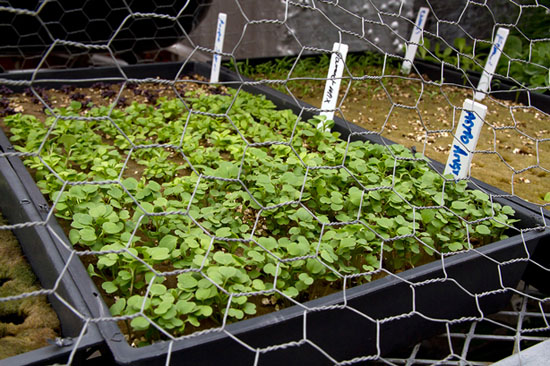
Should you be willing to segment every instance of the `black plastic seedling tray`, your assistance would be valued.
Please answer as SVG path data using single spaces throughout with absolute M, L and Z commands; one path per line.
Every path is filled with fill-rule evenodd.
M 207 332 L 171 341 L 160 342 L 141 348 L 132 348 L 126 341 L 120 329 L 114 321 L 99 321 L 98 326 L 117 363 L 132 365 L 164 365 L 168 360 L 173 364 L 208 365 L 223 363 L 229 365 L 278 365 L 282 364 L 309 365 L 323 365 L 350 359 L 381 355 L 408 346 L 445 330 L 446 320 L 462 320 L 472 317 L 480 318 L 497 311 L 504 306 L 523 275 L 529 259 L 539 243 L 550 236 L 550 230 L 544 229 L 540 214 L 526 203 L 519 200 L 497 199 L 516 210 L 516 218 L 520 219 L 519 228 L 535 228 L 501 241 L 484 246 L 475 251 L 459 254 L 359 286 L 302 304 L 226 326 L 223 331 Z M 69 83 L 85 86 L 100 78 L 104 81 L 125 81 L 118 68 L 89 69 L 40 72 L 35 75 L 34 86 L 53 87 Z M 125 77 L 138 79 L 159 77 L 171 81 L 179 75 L 199 74 L 208 76 L 210 69 L 208 64 L 188 63 L 182 71 L 181 64 L 169 63 L 123 67 Z M 280 108 L 289 108 L 306 119 L 316 113 L 312 107 L 265 86 L 243 83 L 243 79 L 224 69 L 219 80 L 229 86 L 241 86 L 245 91 L 264 94 Z M 109 311 L 89 277 L 82 275 L 75 278 L 79 290 L 89 307 L 94 318 L 102 318 Z M 340 132 L 343 139 L 359 139 L 388 145 L 393 142 L 336 117 L 334 130 Z M 500 192 L 495 188 L 472 178 L 472 185 L 488 192 Z M 86 273 L 79 260 L 73 262 L 79 274 Z M 30 79 L 30 75 L 7 75 L 11 79 Z M 432 161 L 433 168 L 441 172 L 443 165 Z M 35 185 L 26 180 L 25 185 Z M 58 234 L 68 242 L 63 233 Z
M 36 350 L 1 360 L 0 365 L 49 365 L 55 363 L 66 363 L 73 352 L 72 359 L 75 365 L 83 363 L 88 356 L 103 345 L 103 339 L 95 323 L 86 324 L 86 319 L 92 316 L 86 302 L 79 293 L 80 278 L 88 276 L 78 258 L 70 258 L 70 252 L 58 242 L 44 225 L 26 225 L 13 230 L 22 247 L 24 253 L 44 289 L 55 289 L 55 295 L 49 295 L 48 298 L 60 321 L 63 340 L 59 342 L 52 340 L 53 344 Z M 45 222 L 49 207 L 26 169 L 18 158 L 2 156 L 0 160 L 0 206 L 3 214 L 10 224 L 29 224 L 33 222 Z M 0 153 L 14 152 L 5 135 L 0 129 Z M 58 234 L 63 233 L 53 219 L 48 226 Z

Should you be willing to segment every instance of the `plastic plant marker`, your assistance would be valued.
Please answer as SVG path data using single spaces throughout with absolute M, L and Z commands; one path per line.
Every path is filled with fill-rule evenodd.
M 338 99 L 338 95 L 348 50 L 348 45 L 336 42 L 333 46 L 333 53 L 331 57 L 327 79 L 325 86 L 321 108 L 324 111 L 320 113 L 321 116 L 325 116 L 327 120 L 332 120 L 334 117 L 334 111 Z M 319 129 L 324 128 L 324 123 L 320 122 L 317 127 Z
M 485 65 L 483 72 L 478 84 L 477 90 L 473 98 L 478 101 L 482 101 L 486 95 L 487 90 L 488 90 L 494 73 L 500 58 L 501 54 L 506 42 L 509 32 L 507 28 L 500 27 L 497 32 L 488 58 Z
M 223 46 L 225 34 L 225 30 L 227 19 L 227 14 L 223 13 L 219 13 L 218 18 L 216 33 L 215 44 L 214 49 L 215 53 L 213 56 L 210 80 L 211 83 L 216 83 L 219 81 L 219 77 L 221 64 L 221 56 L 219 53 L 223 52 Z
M 470 166 L 473 156 L 473 151 L 475 150 L 487 111 L 487 107 L 470 99 L 466 99 L 463 104 L 463 109 L 461 113 L 458 126 L 455 135 L 448 160 L 443 174 L 453 174 L 456 179 L 460 179 L 467 178 L 469 174 Z
M 410 40 L 408 44 L 406 44 L 406 50 L 405 59 L 402 66 L 401 71 L 403 74 L 407 74 L 410 72 L 415 56 L 418 46 L 427 18 L 429 14 L 429 8 L 425 7 L 420 7 L 411 35 Z
M 448 160 L 445 169 L 444 174 L 452 173 L 456 179 L 462 179 L 468 177 L 473 153 L 477 144 L 483 123 L 487 110 L 486 106 L 466 98 L 463 104 L 463 108 Z M 507 28 L 500 27 L 497 32 L 488 58 L 483 72 L 478 84 L 477 90 L 474 96 L 475 100 L 479 101 L 483 100 L 490 85 L 491 80 L 497 65 L 509 32 Z

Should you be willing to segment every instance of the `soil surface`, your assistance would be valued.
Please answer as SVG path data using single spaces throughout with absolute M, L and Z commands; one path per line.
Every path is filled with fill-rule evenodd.
M 0 359 L 2 359 L 43 347 L 48 345 L 48 340 L 52 340 L 59 336 L 60 332 L 59 320 L 47 301 L 46 296 L 33 296 L 15 301 L 0 302 Z M 40 286 L 35 276 L 21 251 L 19 243 L 10 230 L 0 230 L 0 298 L 8 297 L 39 290 Z M 5 220 L 0 216 L 0 225 L 6 225 Z
M 473 99 L 473 91 L 466 86 L 430 85 L 413 74 L 406 78 L 394 72 L 376 80 L 370 79 L 351 81 L 347 78 L 342 82 L 339 101 L 342 111 L 336 115 L 396 142 L 418 151 L 439 162 L 446 163 L 463 102 L 466 98 Z M 489 108 L 472 163 L 472 176 L 509 193 L 531 202 L 541 204 L 547 203 L 543 198 L 550 189 L 550 116 L 535 108 L 512 102 L 495 99 L 489 96 L 481 102 Z M 325 80 L 314 80 L 291 75 L 291 79 L 280 90 L 320 109 L 325 84 Z M 382 74 L 380 68 L 373 68 L 353 76 Z M 252 77 L 257 80 L 278 78 L 273 74 L 257 74 Z

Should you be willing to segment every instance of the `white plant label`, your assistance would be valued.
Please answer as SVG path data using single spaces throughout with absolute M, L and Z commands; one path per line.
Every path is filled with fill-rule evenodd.
M 487 107 L 470 99 L 466 99 L 463 104 L 463 109 L 460 116 L 459 122 L 445 169 L 443 174 L 453 174 L 456 179 L 462 179 L 468 177 L 473 156 L 473 152 L 476 147 L 487 111 Z
M 219 13 L 218 18 L 214 50 L 217 53 L 223 52 L 223 47 L 227 17 L 226 13 Z M 219 80 L 220 69 L 222 56 L 218 54 L 215 54 L 213 56 L 211 72 L 210 81 L 212 83 L 217 83 Z
M 320 113 L 321 116 L 326 116 L 326 120 L 332 120 L 334 117 L 334 109 L 336 108 L 341 80 L 345 66 L 345 62 L 348 51 L 348 45 L 336 42 L 333 46 L 333 53 L 330 61 L 327 79 L 325 86 L 321 108 L 323 110 L 331 110 L 329 111 L 325 111 Z M 319 129 L 323 128 L 324 123 L 320 123 L 317 127 Z
M 495 36 L 491 50 L 487 60 L 474 97 L 475 100 L 479 101 L 483 100 L 490 85 L 492 78 L 501 55 L 509 33 L 509 31 L 507 28 L 500 27 L 497 32 Z
M 407 74 L 410 72 L 417 50 L 424 27 L 426 23 L 427 18 L 429 14 L 429 8 L 425 7 L 421 7 L 418 12 L 414 27 L 411 35 L 409 44 L 406 45 L 406 50 L 405 59 L 402 65 L 401 72 Z

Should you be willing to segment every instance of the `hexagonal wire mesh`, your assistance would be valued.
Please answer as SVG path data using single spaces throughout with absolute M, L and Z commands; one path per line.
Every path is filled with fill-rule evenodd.
M 215 13 L 206 15 L 209 1 L 172 1 L 141 2 L 48 1 L 0 5 L 3 68 L 27 68 L 31 72 L 2 74 L 2 126 L 17 151 L 2 141 L 3 174 L 13 170 L 20 185 L 29 182 L 16 161 L 23 160 L 48 203 L 24 186 L 37 210 L 27 216 L 5 211 L 14 221 L 1 230 L 41 229 L 57 253 L 54 278 L 40 279 L 46 290 L 2 293 L 1 304 L 15 304 L 21 299 L 44 295 L 81 322 L 73 334 L 62 329 L 59 345 L 74 337 L 60 362 L 77 363 L 81 341 L 91 325 L 98 325 L 109 346 L 125 338 L 131 351 L 112 351 L 117 362 L 194 363 L 269 364 L 282 360 L 320 364 L 351 364 L 369 361 L 385 364 L 480 364 L 471 351 L 476 327 L 494 323 L 514 332 L 515 352 L 531 341 L 547 337 L 547 202 L 550 143 L 548 127 L 549 6 L 539 3 L 456 1 L 450 9 L 431 1 L 372 2 L 282 1 L 268 5 L 258 1 L 224 2 L 232 27 L 222 55 L 234 73 L 223 72 L 220 84 L 208 82 L 209 65 L 194 61 L 201 54 L 212 57 Z M 499 26 L 511 31 L 484 103 L 488 110 L 468 178 L 458 181 L 442 175 L 442 167 L 428 158 L 446 161 L 465 98 L 472 98 Z M 317 128 L 324 84 L 335 80 L 327 73 L 330 56 L 343 57 L 331 42 L 349 43 L 352 50 L 370 50 L 347 56 L 332 134 Z M 419 41 L 418 60 L 407 75 L 399 72 L 418 6 L 427 6 L 431 15 Z M 528 313 L 524 304 L 517 318 L 539 317 L 533 325 L 508 325 L 504 319 L 512 313 L 489 314 L 505 307 L 512 293 L 537 309 Z M 139 61 L 161 61 L 177 41 L 188 52 L 176 63 L 128 66 Z M 421 343 L 403 358 L 403 348 L 444 330 L 447 342 L 431 341 L 426 357 L 420 353 Z M 239 56 L 287 54 L 298 57 L 238 63 Z M 32 258 L 41 243 L 21 243 L 40 278 L 40 258 Z M 73 300 L 60 284 L 69 279 L 80 285 L 81 299 Z M 69 69 L 92 64 L 94 59 L 108 60 L 109 68 Z M 492 329 L 480 339 L 500 339 L 499 330 Z M 521 278 L 539 289 L 517 286 Z M 17 199 L 5 208 L 29 203 Z M 467 339 L 458 347 L 452 337 Z M 263 86 L 278 87 L 282 95 Z M 256 46 L 260 34 L 267 41 Z M 268 51 L 254 54 L 254 47 Z M 481 245 L 496 241 L 490 249 Z

